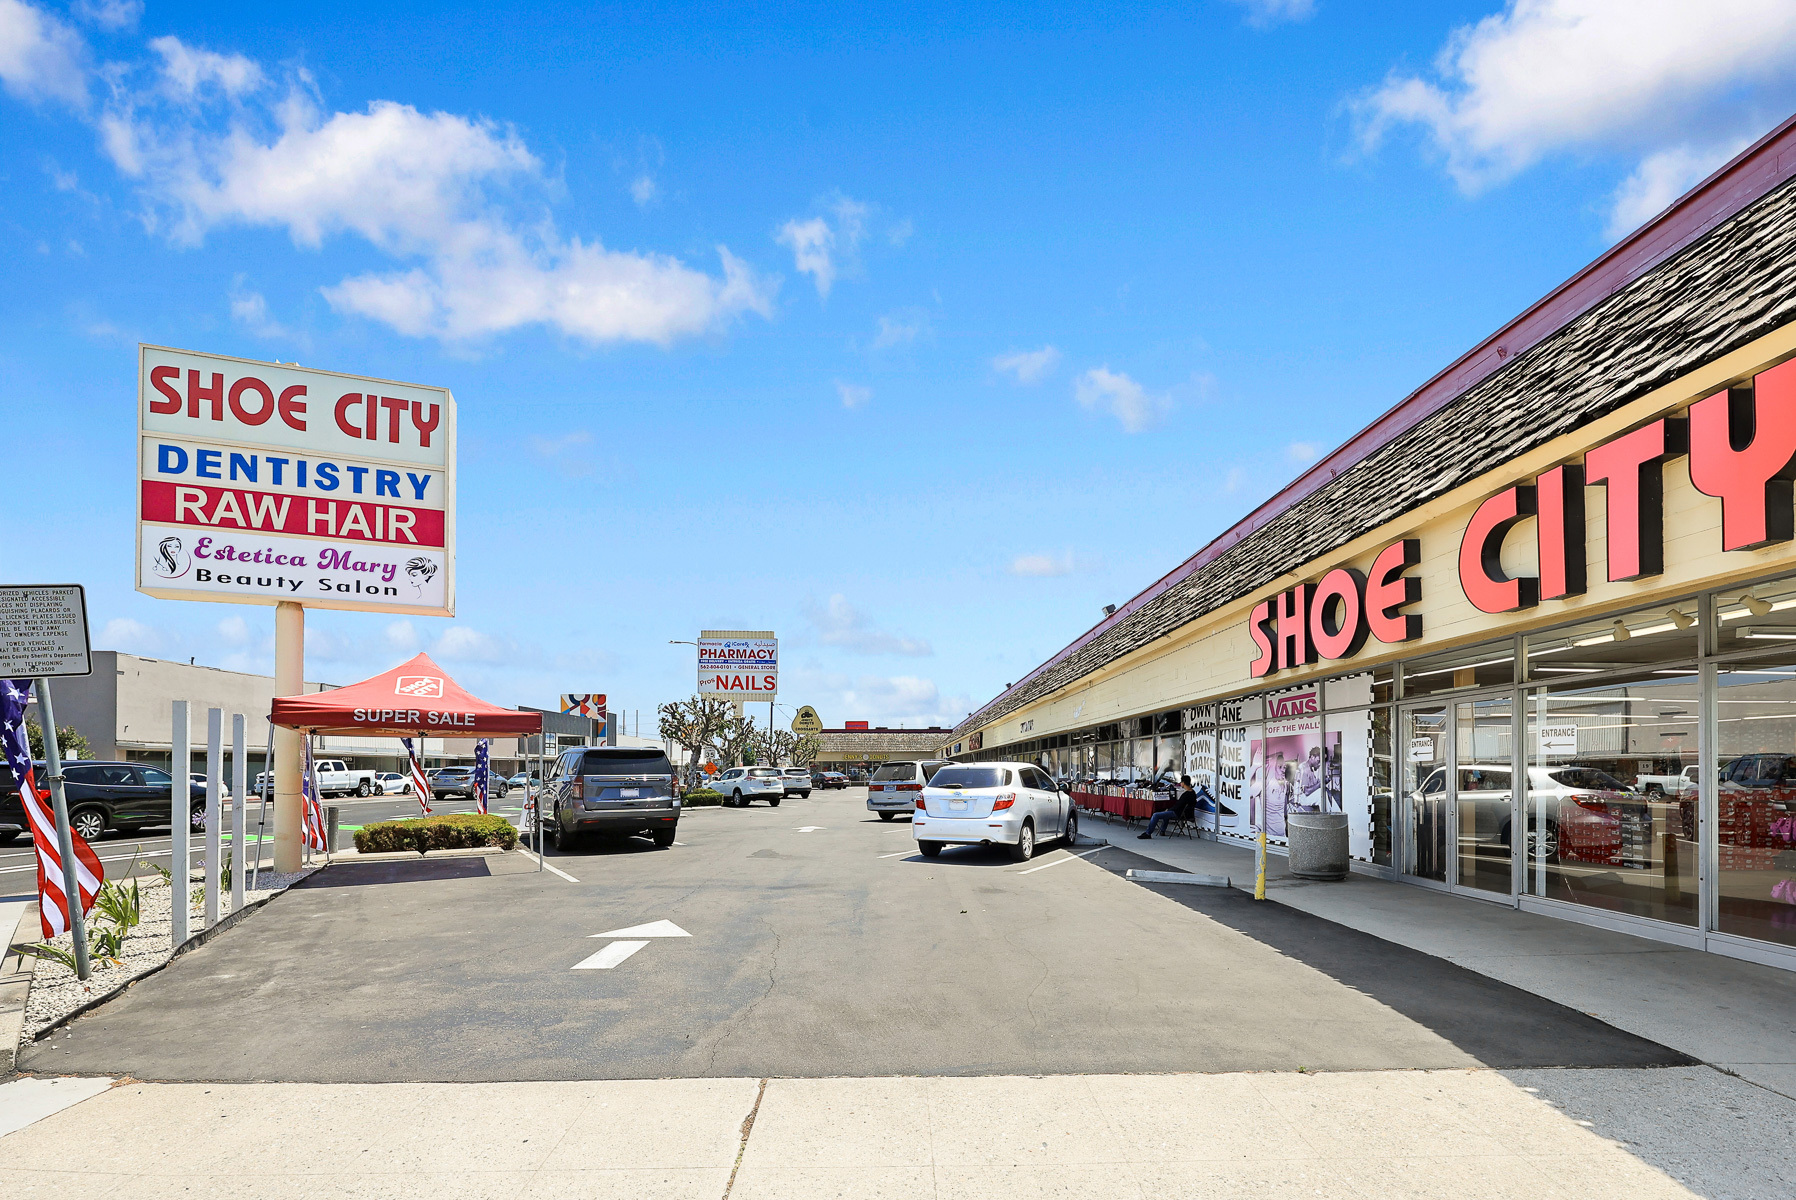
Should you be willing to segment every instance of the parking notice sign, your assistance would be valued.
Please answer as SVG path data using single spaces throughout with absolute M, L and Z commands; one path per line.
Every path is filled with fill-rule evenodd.
M 27 586 L 0 586 L 0 678 L 18 679 L 87 676 L 91 671 L 84 591 L 80 584 Z

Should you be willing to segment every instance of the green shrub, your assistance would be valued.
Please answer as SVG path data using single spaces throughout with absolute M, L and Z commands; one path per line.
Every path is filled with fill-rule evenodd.
M 362 853 L 413 851 L 423 854 L 436 850 L 497 846 L 509 850 L 517 845 L 517 829 L 502 816 L 462 813 L 369 824 L 354 832 L 355 848 Z
M 715 806 L 721 804 L 723 799 L 722 794 L 709 788 L 699 788 L 685 793 L 682 798 L 683 807 Z

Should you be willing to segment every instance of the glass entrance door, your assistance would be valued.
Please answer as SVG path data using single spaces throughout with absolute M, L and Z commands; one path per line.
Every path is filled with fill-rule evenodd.
M 1507 897 L 1513 894 L 1512 862 L 1513 794 L 1513 701 L 1508 695 L 1493 699 L 1461 702 L 1455 705 L 1455 757 L 1450 784 L 1453 791 L 1455 862 L 1454 879 L 1460 887 Z
M 1402 712 L 1400 751 L 1402 758 L 1400 805 L 1401 809 L 1399 871 L 1409 876 L 1446 883 L 1448 879 L 1449 839 L 1450 761 L 1449 712 L 1444 704 L 1407 709 Z

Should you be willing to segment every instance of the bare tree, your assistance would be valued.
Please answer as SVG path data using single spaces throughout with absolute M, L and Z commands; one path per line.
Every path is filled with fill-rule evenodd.
M 725 724 L 732 719 L 732 707 L 728 701 L 696 695 L 685 701 L 663 704 L 659 709 L 659 731 L 662 738 L 677 742 L 689 755 L 688 782 L 696 784 L 699 780 L 704 752 L 714 749 Z
M 760 747 L 761 735 L 751 718 L 731 715 L 724 719 L 713 739 L 712 745 L 719 763 L 726 766 L 743 765 Z
M 807 734 L 796 739 L 790 751 L 788 760 L 793 766 L 808 767 L 814 763 L 821 750 L 821 739 L 814 735 Z

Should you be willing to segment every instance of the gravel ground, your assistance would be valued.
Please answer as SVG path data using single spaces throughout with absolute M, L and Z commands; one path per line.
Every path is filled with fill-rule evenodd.
M 171 957 L 172 904 L 169 885 L 161 879 L 139 879 L 141 922 L 126 936 L 118 966 L 95 957 L 90 958 L 90 977 L 84 982 L 77 979 L 73 970 L 51 959 L 35 959 L 20 1042 L 28 1042 L 40 1031 L 90 1001 L 163 964 Z M 246 905 L 280 892 L 318 868 L 313 867 L 288 875 L 265 870 L 257 874 L 257 888 L 246 892 Z M 192 904 L 189 932 L 198 933 L 201 927 L 203 904 Z M 50 941 L 50 945 L 66 951 L 72 949 L 72 936 L 66 933 Z M 88 915 L 88 927 L 109 925 L 96 910 Z M 220 918 L 230 914 L 229 889 L 220 898 Z M 190 882 L 197 887 L 202 877 L 196 873 Z

